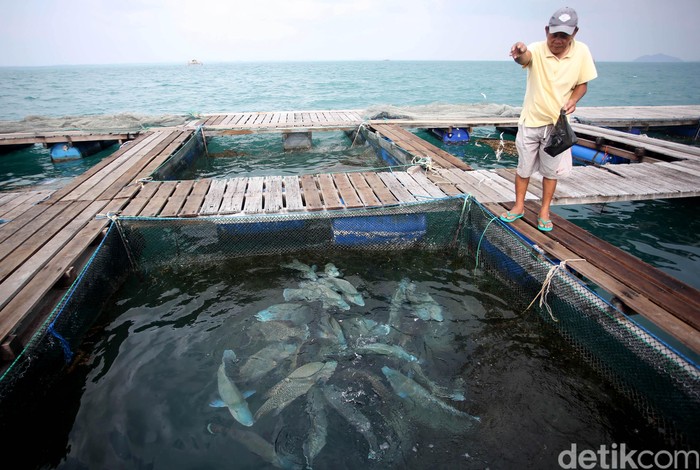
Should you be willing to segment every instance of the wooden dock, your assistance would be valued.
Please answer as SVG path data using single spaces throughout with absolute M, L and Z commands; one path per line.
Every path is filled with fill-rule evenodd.
M 63 291 L 56 287 L 71 281 L 110 221 L 96 216 L 115 212 L 125 216 L 175 217 L 242 216 L 265 213 L 272 214 L 311 211 L 341 211 L 409 203 L 470 193 L 497 212 L 513 200 L 514 169 L 476 170 L 392 122 L 359 123 L 351 112 L 258 113 L 251 124 L 267 130 L 316 129 L 312 123 L 324 129 L 355 130 L 361 125 L 388 144 L 420 159 L 430 157 L 431 165 L 413 165 L 386 172 L 365 171 L 295 176 L 246 177 L 187 181 L 149 181 L 150 174 L 202 128 L 207 136 L 213 131 L 240 130 L 241 121 L 248 113 L 227 114 L 208 117 L 204 124 L 147 131 L 58 191 L 0 194 L 0 217 L 8 221 L 0 225 L 0 339 L 3 361 L 11 360 L 23 347 L 32 331 L 48 312 Z M 533 203 L 540 199 L 541 183 L 534 177 L 528 195 L 528 217 L 513 225 L 558 259 L 577 257 L 596 259 L 582 273 L 607 289 L 700 354 L 700 293 L 557 218 L 556 230 L 546 235 L 536 229 Z M 595 167 L 575 167 L 573 176 L 559 183 L 554 204 L 566 204 L 698 196 L 700 192 L 700 158 L 694 150 L 673 146 L 673 160 Z M 679 289 L 683 292 L 683 302 L 671 301 Z M 622 258 L 629 269 L 618 270 Z M 644 273 L 646 283 L 639 283 L 639 274 Z M 649 144 L 663 148 L 654 138 Z M 298 127 L 285 120 L 291 116 Z

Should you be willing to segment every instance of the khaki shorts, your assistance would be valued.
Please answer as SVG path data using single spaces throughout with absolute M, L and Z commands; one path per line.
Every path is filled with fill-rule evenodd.
M 518 153 L 518 162 L 517 171 L 518 175 L 524 178 L 529 178 L 533 173 L 538 172 L 544 177 L 551 179 L 556 179 L 565 178 L 570 174 L 572 167 L 572 161 L 571 150 L 569 149 L 554 157 L 545 152 L 544 149 L 548 135 L 552 131 L 553 125 L 549 125 L 540 127 L 529 127 L 519 124 L 515 143 Z

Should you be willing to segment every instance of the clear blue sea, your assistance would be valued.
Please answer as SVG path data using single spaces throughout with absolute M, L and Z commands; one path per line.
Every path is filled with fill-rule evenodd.
M 526 73 L 512 62 L 408 61 L 344 62 L 207 63 L 201 66 L 188 66 L 184 64 L 23 67 L 0 67 L 0 122 L 47 117 L 111 115 L 192 115 L 217 112 L 327 109 L 370 109 L 383 106 L 411 106 L 445 104 L 497 104 L 521 106 Z M 591 207 L 559 207 L 557 213 L 585 226 L 596 235 L 630 251 L 700 289 L 700 224 L 693 215 L 698 199 L 682 201 L 630 202 Z M 700 63 L 604 63 L 597 63 L 599 76 L 591 85 L 580 106 L 679 105 L 700 103 Z M 23 152 L 0 157 L 0 191 L 36 185 L 55 186 L 84 171 L 113 149 L 77 162 L 54 164 L 48 158 L 46 149 L 36 147 Z M 472 144 L 468 147 L 454 147 L 449 150 L 477 167 L 494 167 L 515 164 L 515 157 L 506 155 L 502 161 L 496 161 L 492 154 Z M 337 141 L 317 148 L 338 155 Z M 275 165 L 260 159 L 257 168 L 269 173 Z M 480 129 L 482 137 L 497 137 L 486 129 Z M 330 171 L 340 165 L 327 165 L 317 171 Z M 309 159 L 319 162 L 318 152 Z M 214 176 L 205 169 L 202 176 Z M 257 165 L 247 165 L 251 172 Z M 663 217 L 654 216 L 663 210 Z
M 438 410 L 427 415 L 402 403 L 383 380 L 382 365 L 405 366 L 400 360 L 367 354 L 337 353 L 338 340 L 321 336 L 323 311 L 316 302 L 311 332 L 293 356 L 305 363 L 323 358 L 338 358 L 338 372 L 330 383 L 343 389 L 342 400 L 371 419 L 374 439 L 357 414 L 347 417 L 327 406 L 327 441 L 313 468 L 557 468 L 557 454 L 575 442 L 588 449 L 625 441 L 636 449 L 662 448 L 663 423 L 651 422 L 586 364 L 566 343 L 534 317 L 515 310 L 504 291 L 454 257 L 429 253 L 381 253 L 370 257 L 308 252 L 302 262 L 320 266 L 332 261 L 365 298 L 366 306 L 332 312 L 353 342 L 390 340 L 361 331 L 365 319 L 384 320 L 403 277 L 411 277 L 421 295 L 429 292 L 442 307 L 446 322 L 421 321 L 405 308 L 395 343 L 418 355 L 437 390 L 462 391 L 467 399 L 450 401 L 458 410 L 480 416 L 481 422 L 465 431 Z M 208 406 L 217 396 L 217 373 L 224 349 L 235 349 L 242 364 L 271 347 L 283 355 L 283 341 L 274 339 L 253 314 L 285 299 L 284 289 L 300 286 L 305 277 L 280 265 L 280 259 L 259 257 L 204 267 L 172 266 L 148 276 L 132 275 L 109 301 L 62 381 L 52 385 L 50 399 L 15 411 L 21 419 L 7 442 L 38 442 L 36 452 L 25 458 L 26 468 L 273 468 L 285 465 L 265 461 L 273 453 L 301 456 L 311 414 L 300 397 L 277 416 L 271 414 L 249 428 L 238 424 L 225 409 Z M 380 62 L 233 63 L 0 68 L 0 121 L 104 115 L 184 116 L 223 112 L 326 109 L 364 109 L 391 106 L 486 104 L 521 106 L 526 74 L 513 62 Z M 698 199 L 694 198 L 558 207 L 555 212 L 690 285 L 700 288 L 700 224 L 697 219 Z M 591 83 L 581 106 L 700 104 L 700 63 L 663 64 L 599 63 L 599 78 Z M 195 170 L 193 177 L 298 171 L 329 171 L 372 159 L 360 148 L 350 149 L 346 136 L 314 136 L 314 148 L 303 162 L 289 157 L 269 149 L 280 146 L 271 136 L 237 140 L 233 152 L 225 138 L 212 140 L 209 151 L 221 157 Z M 52 164 L 46 149 L 38 147 L 0 157 L 0 191 L 59 186 L 115 149 L 72 163 Z M 497 137 L 492 129 L 477 129 L 470 145 L 443 147 L 476 167 L 516 166 L 514 154 L 497 159 L 485 140 Z M 287 358 L 262 379 L 244 385 L 257 389 L 248 399 L 253 408 L 261 406 L 272 386 L 293 370 Z M 367 462 L 367 451 L 377 446 L 386 457 L 399 443 L 401 450 L 388 459 Z M 440 145 L 427 131 L 420 135 Z

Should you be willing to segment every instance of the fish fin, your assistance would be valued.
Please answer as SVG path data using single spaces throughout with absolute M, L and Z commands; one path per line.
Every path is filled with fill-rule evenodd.
M 211 407 L 225 407 L 227 406 L 220 398 L 210 402 L 209 405 Z
M 243 392 L 243 397 L 246 399 L 250 397 L 251 396 L 256 393 L 256 390 L 250 390 Z

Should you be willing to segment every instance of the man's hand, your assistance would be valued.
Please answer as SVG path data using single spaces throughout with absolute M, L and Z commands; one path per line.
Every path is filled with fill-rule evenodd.
M 526 45 L 522 42 L 516 42 L 511 48 L 510 52 L 510 56 L 519 64 L 524 65 L 528 63 L 530 59 L 530 54 L 528 50 Z
M 576 101 L 569 99 L 565 104 L 562 109 L 564 110 L 567 115 L 573 113 L 576 109 Z

